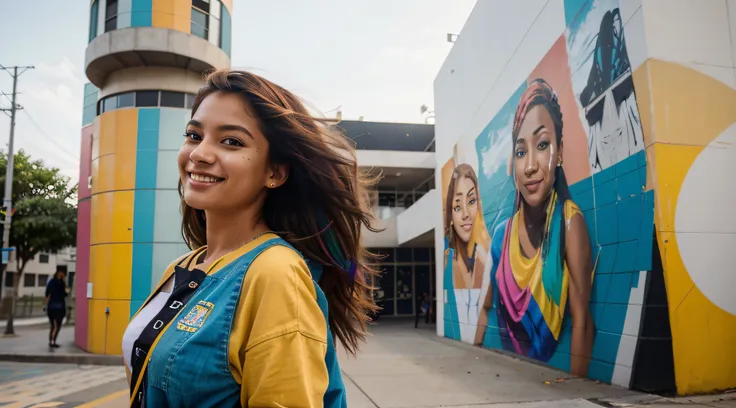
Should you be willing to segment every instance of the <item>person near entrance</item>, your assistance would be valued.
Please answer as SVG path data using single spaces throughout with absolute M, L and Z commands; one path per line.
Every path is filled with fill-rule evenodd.
M 421 297 L 417 298 L 417 302 L 415 310 L 415 327 L 417 329 L 420 315 L 425 315 L 425 324 L 429 324 L 430 318 L 430 301 L 428 293 L 426 291 L 422 293 Z
M 58 264 L 54 277 L 47 282 L 45 297 L 45 308 L 50 321 L 49 344 L 49 348 L 59 348 L 57 341 L 58 335 L 64 318 L 66 314 L 66 305 L 65 300 L 67 295 L 65 279 L 66 273 L 64 266 Z

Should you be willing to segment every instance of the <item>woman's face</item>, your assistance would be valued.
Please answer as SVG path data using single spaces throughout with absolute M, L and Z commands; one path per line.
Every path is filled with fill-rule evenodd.
M 477 213 L 477 194 L 476 187 L 472 180 L 466 177 L 461 176 L 456 183 L 453 202 L 452 213 L 452 219 L 454 230 L 458 237 L 465 243 L 469 241 Z
M 251 105 L 238 95 L 231 93 L 215 92 L 204 99 L 186 127 L 185 139 L 178 156 L 180 179 L 183 185 L 183 194 L 185 202 L 191 207 L 202 210 L 231 210 L 250 206 L 265 196 L 266 188 L 282 184 L 269 163 L 269 143 L 260 130 L 260 123 Z
M 514 174 L 516 185 L 526 203 L 533 208 L 544 205 L 555 181 L 554 176 L 555 168 L 562 158 L 562 147 L 557 145 L 554 124 L 546 108 L 541 105 L 537 105 L 528 112 L 520 128 L 519 134 L 514 146 Z

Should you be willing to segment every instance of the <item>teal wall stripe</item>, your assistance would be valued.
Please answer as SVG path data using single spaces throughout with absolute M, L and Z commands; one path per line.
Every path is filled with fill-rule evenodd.
M 157 167 L 158 133 L 160 118 L 160 111 L 157 107 L 150 109 L 140 109 L 138 113 L 138 126 L 136 154 L 136 188 L 134 202 L 133 242 L 133 256 L 131 276 L 131 316 L 135 314 L 150 293 L 152 272 L 153 254 L 154 220 L 156 173 Z
M 152 0 L 132 0 L 131 18 L 130 25 L 133 27 L 148 27 L 152 26 Z
M 93 123 L 96 116 L 96 106 L 98 98 L 99 89 L 89 82 L 84 85 L 83 112 L 83 126 Z

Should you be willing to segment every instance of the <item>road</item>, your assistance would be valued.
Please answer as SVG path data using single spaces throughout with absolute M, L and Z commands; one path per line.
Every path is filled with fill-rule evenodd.
M 0 362 L 0 406 L 4 408 L 29 408 L 56 407 L 60 408 L 83 407 L 115 408 L 127 406 L 127 384 L 123 367 L 85 366 L 54 364 L 36 364 Z
M 570 376 L 565 373 L 489 351 L 436 337 L 433 327 L 413 328 L 413 321 L 384 319 L 370 329 L 371 334 L 356 358 L 341 355 L 340 360 L 350 408 L 431 407 L 554 408 L 648 407 L 665 408 L 736 408 L 736 393 L 723 396 L 669 400 Z M 123 408 L 128 406 L 127 385 L 123 367 L 8 363 L 0 362 L 0 408 L 22 408 L 41 407 Z M 7 343 L 0 337 L 0 350 Z

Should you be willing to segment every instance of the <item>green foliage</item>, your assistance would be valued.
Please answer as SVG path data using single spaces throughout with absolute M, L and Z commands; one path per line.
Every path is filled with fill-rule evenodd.
M 41 252 L 48 253 L 55 253 L 66 247 L 75 245 L 77 217 L 75 204 L 76 200 L 77 186 L 69 187 L 70 178 L 61 174 L 59 169 L 46 167 L 42 160 L 34 160 L 21 149 L 14 155 L 13 202 L 14 212 L 11 226 L 10 245 L 16 248 L 17 269 L 21 274 L 27 262 Z M 0 182 L 3 187 L 0 193 L 0 200 L 4 199 L 5 174 L 7 166 L 7 155 L 0 151 Z M 16 280 L 20 281 L 20 273 Z
M 70 178 L 61 174 L 59 168 L 50 168 L 45 166 L 42 160 L 34 160 L 26 153 L 21 148 L 14 156 L 13 198 L 12 196 L 13 203 L 18 202 L 26 197 L 33 196 L 38 196 L 51 198 L 72 199 L 76 199 L 76 194 L 77 186 L 69 188 Z M 0 149 L 0 183 L 3 187 L 0 191 L 0 202 L 4 197 L 4 189 L 7 164 L 7 153 Z
M 75 245 L 76 241 L 77 213 L 76 208 L 61 198 L 48 198 L 41 196 L 30 196 L 21 200 L 15 205 L 16 211 L 12 219 L 10 241 L 12 246 L 16 246 L 16 257 L 18 264 L 18 270 L 22 271 L 27 261 L 35 257 L 39 252 L 50 253 L 55 253 L 67 247 Z

